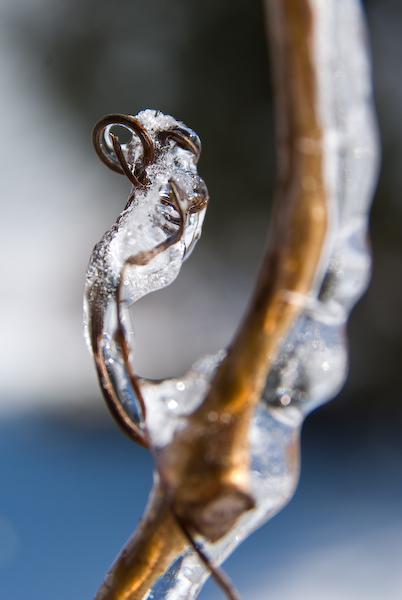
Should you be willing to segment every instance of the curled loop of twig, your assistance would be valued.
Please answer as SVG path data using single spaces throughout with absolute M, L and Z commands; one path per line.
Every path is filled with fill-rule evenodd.
M 168 139 L 173 139 L 178 145 L 194 154 L 195 159 L 195 163 L 197 163 L 199 159 L 201 151 L 201 147 L 199 143 L 198 144 L 190 138 L 187 132 L 179 128 L 168 130 L 164 131 L 159 134 L 160 139 L 164 145 Z
M 139 120 L 134 117 L 120 114 L 111 114 L 105 116 L 97 122 L 93 130 L 92 139 L 95 151 L 102 162 L 112 170 L 118 173 L 126 175 L 134 186 L 143 186 L 146 182 L 146 167 L 155 161 L 155 150 L 154 145 L 150 136 L 146 129 Z M 117 137 L 109 133 L 116 158 L 107 150 L 104 135 L 107 128 L 112 125 L 119 125 L 125 127 L 140 138 L 143 148 L 143 155 L 141 163 L 133 173 L 125 157 L 119 141 Z

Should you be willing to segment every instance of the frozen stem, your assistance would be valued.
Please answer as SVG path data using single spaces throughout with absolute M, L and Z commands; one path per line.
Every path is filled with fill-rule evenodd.
M 169 284 L 177 276 L 184 256 L 198 239 L 208 199 L 206 187 L 195 171 L 201 145 L 196 135 L 182 124 L 156 111 L 144 111 L 136 117 L 114 115 L 102 119 L 94 131 L 99 157 L 115 171 L 126 173 L 135 186 L 125 210 L 95 249 L 87 274 L 87 336 L 93 348 L 101 386 L 114 417 L 131 437 L 151 447 L 158 475 L 145 517 L 111 568 L 95 600 L 152 600 L 157 580 L 166 582 L 163 598 L 195 598 L 202 585 L 203 569 L 192 578 L 183 574 L 193 558 L 200 558 L 232 600 L 237 594 L 216 567 L 245 536 L 280 509 L 293 494 L 298 478 L 300 426 L 306 413 L 335 394 L 345 379 L 346 365 L 344 329 L 348 313 L 367 285 L 370 261 L 366 245 L 367 213 L 377 172 L 377 142 L 371 98 L 369 64 L 364 43 L 361 8 L 357 0 L 266 0 L 267 17 L 274 88 L 277 156 L 277 180 L 269 241 L 250 304 L 222 363 L 214 362 L 211 371 L 197 372 L 196 367 L 180 380 L 153 381 L 139 378 L 129 364 L 130 349 L 120 311 L 145 294 Z M 118 118 L 139 137 L 125 149 L 112 137 L 113 156 L 102 144 L 102 134 Z M 192 396 L 171 396 L 184 388 L 198 401 L 189 412 L 184 403 Z M 176 560 L 179 574 L 174 583 L 165 575 Z M 200 393 L 193 382 L 207 383 Z M 278 463 L 275 472 L 269 459 Z

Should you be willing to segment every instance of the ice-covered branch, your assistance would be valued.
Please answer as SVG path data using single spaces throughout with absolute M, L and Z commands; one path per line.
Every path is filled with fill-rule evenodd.
M 130 177 L 134 187 L 125 211 L 95 249 L 88 272 L 86 298 L 86 328 L 105 398 L 117 420 L 131 437 L 152 449 L 156 467 L 156 482 L 144 520 L 116 561 L 98 594 L 96 600 L 195 599 L 210 571 L 185 536 L 189 533 L 213 563 L 220 564 L 244 538 L 277 512 L 290 500 L 298 481 L 300 428 L 306 413 L 335 395 L 345 379 L 347 364 L 345 325 L 349 312 L 366 287 L 370 269 L 367 235 L 368 210 L 378 170 L 378 143 L 371 94 L 370 69 L 362 9 L 358 0 L 266 0 L 276 111 L 278 171 L 275 204 L 268 247 L 250 305 L 229 350 L 200 359 L 184 377 L 156 382 L 138 377 L 131 365 L 128 306 L 141 296 L 169 284 L 178 275 L 182 261 L 199 235 L 208 197 L 205 187 L 196 170 L 200 142 L 193 132 L 171 118 L 149 110 L 121 122 L 133 132 L 132 140 L 122 148 L 109 128 L 118 121 L 116 114 L 101 121 L 94 134 L 101 160 Z

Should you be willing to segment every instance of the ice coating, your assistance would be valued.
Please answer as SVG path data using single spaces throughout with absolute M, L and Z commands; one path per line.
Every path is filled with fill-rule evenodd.
M 228 534 L 214 544 L 200 537 L 203 547 L 215 564 L 219 564 L 254 530 L 280 510 L 293 495 L 299 476 L 299 449 L 300 429 L 304 418 L 312 409 L 333 397 L 339 390 L 345 380 L 347 368 L 347 353 L 345 327 L 350 311 L 367 286 L 370 274 L 370 258 L 367 242 L 368 211 L 378 173 L 378 138 L 371 93 L 370 64 L 366 44 L 366 34 L 361 6 L 359 0 L 311 0 L 318 21 L 313 42 L 320 64 L 318 79 L 318 99 L 325 138 L 325 165 L 326 187 L 330 213 L 330 224 L 314 286 L 308 296 L 293 296 L 288 299 L 301 307 L 301 312 L 283 342 L 268 377 L 261 401 L 254 415 L 249 433 L 252 493 L 256 501 L 256 508 L 242 515 Z M 220 354 L 199 360 L 185 376 L 158 384 L 146 383 L 142 391 L 148 408 L 147 424 L 157 457 L 158 448 L 170 443 L 174 430 L 183 426 L 186 417 L 205 397 L 215 369 L 224 355 Z M 190 600 L 196 597 L 209 573 L 193 550 L 187 549 L 180 554 L 143 598 L 149 600 Z
M 371 73 L 364 19 L 359 0 L 349 0 L 324 3 L 319 0 L 314 0 L 313 5 L 319 20 L 318 35 L 315 41 L 317 54 L 321 59 L 320 102 L 327 140 L 326 164 L 327 184 L 332 220 L 323 260 L 324 275 L 318 282 L 317 293 L 310 298 L 295 298 L 294 302 L 300 302 L 303 309 L 276 359 L 276 364 L 268 376 L 264 399 L 270 406 L 295 406 L 305 415 L 337 393 L 345 380 L 347 368 L 347 355 L 345 326 L 351 310 L 366 288 L 370 277 L 371 259 L 367 241 L 368 213 L 378 174 L 379 155 L 377 126 L 372 104 Z
M 252 532 L 281 509 L 293 495 L 299 476 L 299 449 L 300 429 L 304 418 L 312 409 L 333 397 L 344 382 L 347 366 L 345 326 L 350 310 L 363 292 L 369 280 L 370 258 L 366 243 L 368 211 L 378 168 L 378 142 L 371 97 L 370 70 L 362 12 L 359 0 L 310 0 L 316 22 L 312 42 L 317 62 L 317 96 L 321 125 L 324 134 L 325 186 L 330 218 L 328 231 L 313 286 L 309 295 L 289 293 L 288 301 L 300 307 L 300 312 L 282 343 L 268 376 L 261 400 L 254 413 L 249 431 L 251 493 L 256 501 L 256 508 L 243 514 L 225 536 L 213 543 L 199 536 L 197 540 L 215 564 L 219 564 Z M 114 391 L 129 417 L 139 425 L 143 425 L 136 394 L 122 358 L 117 332 L 116 292 L 124 269 L 122 318 L 128 331 L 127 306 L 145 294 L 167 285 L 177 276 L 184 256 L 199 233 L 204 212 L 186 214 L 186 226 L 180 240 L 168 247 L 144 265 L 135 264 L 124 270 L 127 258 L 140 252 L 149 250 L 170 238 L 175 225 L 166 214 L 177 221 L 177 210 L 161 205 L 160 199 L 169 197 L 168 182 L 173 176 L 185 204 L 192 195 L 197 176 L 193 157 L 171 139 L 163 150 L 157 132 L 184 125 L 153 111 L 145 111 L 137 117 L 151 133 L 160 152 L 158 160 L 148 168 L 149 184 L 146 189 L 134 189 L 124 213 L 95 249 L 88 271 L 86 299 L 87 337 L 98 349 Z M 159 382 L 140 380 L 139 386 L 146 409 L 146 427 L 157 465 L 159 453 L 171 443 L 174 433 L 186 425 L 186 418 L 205 400 L 215 371 L 226 353 L 220 352 L 215 355 L 202 358 L 182 377 Z M 165 571 L 140 600 L 190 600 L 196 597 L 209 573 L 194 550 L 188 548 L 177 555 Z M 141 157 L 141 147 L 135 137 L 126 153 L 134 165 Z M 102 315 L 101 338 L 94 336 L 95 313 Z
M 121 312 L 122 324 L 126 331 L 130 330 L 127 307 L 144 295 L 168 285 L 177 277 L 184 259 L 189 254 L 200 235 L 208 198 L 206 186 L 197 173 L 196 164 L 197 156 L 166 133 L 178 131 L 189 138 L 195 148 L 200 149 L 200 142 L 195 133 L 171 117 L 154 110 L 144 110 L 135 117 L 146 129 L 153 142 L 156 158 L 146 169 L 147 185 L 133 188 L 124 211 L 95 247 L 87 270 L 84 303 L 84 327 L 87 343 L 95 358 L 102 388 L 109 403 L 111 396 L 122 405 L 130 420 L 142 428 L 141 408 L 138 403 L 138 390 L 133 389 L 133 385 L 125 366 L 118 337 L 117 295 L 121 281 L 121 298 L 124 302 Z M 128 164 L 133 168 L 141 157 L 142 149 L 139 138 L 133 134 L 131 141 L 121 147 Z M 164 243 L 167 247 L 141 264 L 127 265 L 129 259 L 155 249 Z M 105 143 L 112 154 L 108 128 L 105 133 Z M 179 239 L 174 239 L 181 226 L 183 231 Z

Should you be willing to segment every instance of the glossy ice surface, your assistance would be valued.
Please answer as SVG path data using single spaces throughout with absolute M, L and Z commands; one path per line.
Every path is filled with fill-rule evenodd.
M 95 247 L 87 271 L 84 304 L 84 329 L 86 339 L 91 352 L 99 342 L 109 376 L 117 396 L 133 420 L 142 425 L 137 399 L 124 367 L 121 350 L 116 341 L 117 323 L 117 292 L 126 262 L 131 257 L 135 257 L 138 253 L 151 250 L 171 237 L 179 228 L 180 215 L 178 210 L 164 201 L 169 201 L 170 187 L 169 181 L 173 181 L 180 195 L 181 207 L 185 214 L 184 232 L 180 239 L 144 265 L 128 266 L 124 273 L 122 298 L 125 308 L 145 295 L 168 285 L 177 277 L 183 261 L 190 253 L 200 235 L 206 207 L 196 212 L 191 210 L 192 203 L 199 197 L 208 197 L 204 181 L 197 175 L 196 158 L 193 153 L 168 138 L 163 144 L 159 136 L 164 132 L 178 128 L 185 133 L 196 147 L 200 148 L 200 142 L 195 133 L 171 117 L 154 110 L 144 110 L 136 118 L 148 131 L 157 152 L 157 158 L 147 169 L 148 186 L 133 189 L 125 209 L 116 222 Z M 135 166 L 141 156 L 142 149 L 139 138 L 134 135 L 130 141 L 122 147 L 128 162 Z M 127 310 L 123 314 L 127 335 L 130 335 L 130 319 Z M 99 341 L 95 326 L 99 329 L 99 319 L 102 323 L 102 335 Z

